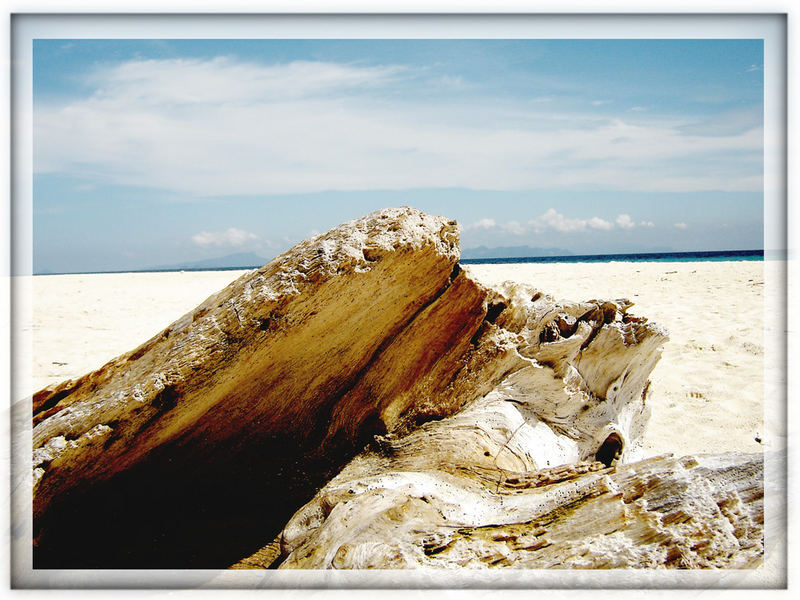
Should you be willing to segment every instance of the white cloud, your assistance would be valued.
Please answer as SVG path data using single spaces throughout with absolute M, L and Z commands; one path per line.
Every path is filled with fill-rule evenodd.
M 535 219 L 531 220 L 529 224 L 535 232 L 540 232 L 549 228 L 564 233 L 580 231 L 584 231 L 588 228 L 602 230 L 609 230 L 613 228 L 613 224 L 598 217 L 593 217 L 589 219 L 580 219 L 568 218 L 557 212 L 554 208 L 550 208 L 546 212 Z
M 219 232 L 207 232 L 203 231 L 192 236 L 192 241 L 196 244 L 202 247 L 217 246 L 229 246 L 236 247 L 241 246 L 248 242 L 259 239 L 256 234 L 235 228 L 230 228 L 225 231 Z
M 531 233 L 542 233 L 549 230 L 561 233 L 584 232 L 591 230 L 610 231 L 616 228 L 625 229 L 634 229 L 638 224 L 627 214 L 621 214 L 612 222 L 596 216 L 589 218 L 570 218 L 560 213 L 554 208 L 550 208 L 539 216 L 525 223 L 514 220 L 499 224 L 492 218 L 483 218 L 465 227 L 465 231 L 475 232 L 479 230 L 486 231 L 502 232 L 507 234 L 520 235 Z M 640 221 L 637 226 L 650 228 L 655 227 L 653 221 Z M 679 228 L 687 228 L 684 223 L 674 225 Z
M 688 226 L 685 222 L 674 223 L 674 227 L 678 229 L 684 230 L 688 228 Z
M 350 65 L 316 61 L 297 61 L 286 64 L 264 65 L 237 61 L 228 57 L 221 56 L 209 60 L 193 59 L 165 59 L 135 60 L 96 70 L 89 77 L 89 81 L 98 86 L 92 99 L 97 102 L 130 102 L 159 107 L 174 105 L 181 106 L 218 105 L 222 103 L 231 103 L 237 106 L 245 106 L 249 103 L 313 96 L 387 83 L 404 70 L 404 67 L 355 67 Z
M 592 217 L 586 221 L 587 226 L 594 229 L 605 230 L 609 230 L 613 229 L 613 224 L 610 222 L 597 217 Z
M 502 229 L 512 234 L 518 235 L 522 235 L 527 232 L 526 228 L 520 223 L 512 220 L 500 226 Z
M 96 88 L 91 97 L 36 105 L 34 121 L 35 173 L 62 173 L 97 184 L 146 186 L 182 195 L 229 195 L 320 192 L 326 190 L 351 190 L 453 187 L 485 190 L 560 189 L 612 189 L 642 191 L 762 190 L 763 129 L 759 123 L 714 135 L 698 135 L 680 128 L 693 121 L 629 115 L 634 121 L 603 119 L 566 112 L 560 108 L 543 110 L 543 105 L 475 95 L 455 103 L 422 101 L 409 88 L 425 84 L 424 75 L 401 66 L 371 67 L 320 62 L 259 65 L 222 57 L 209 60 L 135 60 L 98 70 L 86 81 Z M 578 226 L 567 219 L 555 224 L 566 229 Z M 605 228 L 604 223 L 587 221 L 582 227 Z M 703 168 L 711 161 L 715 169 Z
M 595 100 L 590 103 L 594 106 L 599 106 L 611 103 L 613 101 L 609 100 Z
M 616 218 L 616 223 L 620 228 L 625 229 L 632 229 L 637 225 L 631 219 L 629 215 L 625 214 L 621 214 Z
M 465 229 L 490 229 L 496 227 L 496 223 L 494 219 L 490 218 L 483 218 L 472 224 L 467 226 Z
M 636 112 L 643 112 L 647 111 L 647 108 L 640 106 L 634 106 L 630 108 L 629 107 L 629 111 Z

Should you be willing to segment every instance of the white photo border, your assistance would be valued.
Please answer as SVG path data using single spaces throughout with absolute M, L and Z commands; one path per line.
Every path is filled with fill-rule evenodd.
M 765 42 L 765 252 L 789 250 L 789 269 L 764 282 L 768 286 L 791 291 L 793 260 L 791 239 L 786 237 L 787 222 L 796 223 L 787 189 L 787 92 L 786 13 L 758 13 L 755 6 L 744 14 L 707 13 L 703 14 L 571 14 L 513 13 L 409 14 L 289 13 L 286 7 L 264 14 L 204 13 L 147 14 L 31 13 L 10 15 L 12 80 L 9 96 L 11 100 L 10 213 L 11 248 L 10 309 L 10 396 L 4 427 L 8 427 L 12 441 L 10 507 L 11 588 L 37 589 L 175 589 L 179 588 L 308 589 L 354 588 L 516 590 L 543 588 L 604 590 L 626 588 L 663 589 L 783 588 L 787 586 L 787 542 L 792 527 L 786 519 L 786 491 L 794 489 L 786 470 L 793 452 L 786 442 L 794 430 L 787 386 L 789 376 L 786 338 L 765 339 L 765 360 L 783 364 L 783 379 L 765 382 L 766 424 L 786 441 L 782 450 L 766 456 L 767 508 L 765 568 L 749 571 L 599 571 L 439 572 L 426 570 L 389 572 L 177 571 L 45 571 L 32 569 L 30 506 L 27 463 L 30 446 L 30 399 L 10 404 L 17 397 L 13 380 L 30 376 L 30 307 L 32 172 L 31 158 L 32 106 L 31 62 L 32 40 L 38 38 L 330 38 L 362 37 L 451 38 L 762 38 Z M 783 301 L 766 306 L 766 330 L 788 332 L 786 294 Z M 153 10 L 164 5 L 146 2 L 135 6 Z M 63 5 L 44 1 L 45 10 L 61 9 Z M 314 10 L 326 10 L 326 3 L 316 3 Z M 462 3 L 468 11 L 473 3 Z

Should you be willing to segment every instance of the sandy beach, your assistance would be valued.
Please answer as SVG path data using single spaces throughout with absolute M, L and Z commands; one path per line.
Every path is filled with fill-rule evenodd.
M 487 286 L 508 279 L 525 282 L 559 299 L 578 300 L 627 298 L 635 304 L 629 311 L 667 328 L 670 338 L 652 375 L 649 397 L 652 412 L 645 439 L 645 451 L 651 455 L 672 452 L 676 454 L 731 451 L 757 452 L 765 449 L 764 412 L 764 261 L 733 261 L 725 262 L 527 264 L 523 265 L 471 265 L 467 269 Z
M 650 402 L 652 413 L 645 440 L 646 454 L 737 451 L 756 452 L 769 448 L 772 441 L 764 426 L 764 281 L 769 262 L 753 261 L 721 262 L 528 264 L 500 265 L 466 265 L 466 269 L 487 286 L 511 279 L 528 284 L 558 299 L 573 300 L 629 298 L 635 306 L 629 311 L 667 328 L 671 337 L 651 377 Z M 243 273 L 239 271 L 215 271 L 36 276 L 32 283 L 33 325 L 32 392 L 70 378 L 78 377 L 103 365 L 106 361 L 141 344 Z

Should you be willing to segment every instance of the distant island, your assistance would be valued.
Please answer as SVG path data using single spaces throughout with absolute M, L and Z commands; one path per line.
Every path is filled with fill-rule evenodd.
M 267 263 L 269 259 L 264 258 L 253 253 L 233 253 L 225 256 L 197 261 L 183 263 L 172 265 L 163 265 L 146 270 L 159 271 L 190 270 L 240 269 L 238 268 L 257 268 Z

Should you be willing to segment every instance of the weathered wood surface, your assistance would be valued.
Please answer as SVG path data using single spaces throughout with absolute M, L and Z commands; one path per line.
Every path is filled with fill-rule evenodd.
M 487 291 L 458 268 L 458 232 L 456 223 L 405 208 L 381 210 L 307 241 L 220 291 L 148 342 L 82 378 L 46 389 L 33 396 L 35 567 L 189 567 L 264 566 L 276 553 L 264 544 L 280 533 L 285 566 L 301 566 L 295 551 L 312 529 L 299 515 L 325 513 L 308 521 L 337 528 L 314 495 L 354 473 L 353 480 L 445 477 L 452 492 L 450 502 L 490 516 L 498 504 L 472 489 L 477 484 L 506 490 L 513 478 L 531 480 L 550 468 L 595 460 L 606 467 L 636 459 L 647 418 L 647 378 L 659 357 L 667 332 L 628 313 L 628 300 L 561 303 L 532 288 L 512 283 Z M 391 485 L 374 500 L 388 510 L 403 497 Z M 442 524 L 433 518 L 414 527 L 433 531 Z M 330 558 L 313 564 L 336 567 Z
M 296 514 L 274 543 L 234 566 L 238 568 L 304 568 L 367 569 L 468 567 L 473 568 L 756 568 L 763 558 L 763 467 L 761 455 L 731 454 L 676 458 L 661 456 L 626 465 L 607 467 L 601 463 L 582 463 L 531 472 L 517 472 L 479 467 L 457 455 L 430 449 L 430 428 L 452 429 L 454 424 L 430 424 L 412 435 L 389 455 L 378 451 L 359 457 Z

